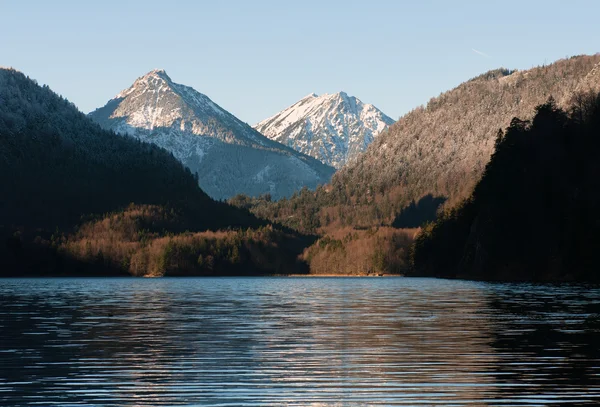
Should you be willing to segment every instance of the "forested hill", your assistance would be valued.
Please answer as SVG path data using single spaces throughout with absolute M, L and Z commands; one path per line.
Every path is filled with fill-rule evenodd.
M 307 191 L 291 200 L 270 205 L 258 204 L 254 209 L 256 213 L 306 228 L 339 223 L 344 225 L 365 226 L 396 223 L 399 227 L 406 226 L 403 222 L 394 222 L 406 206 L 425 197 L 426 204 L 433 199 L 451 206 L 469 195 L 474 185 L 479 179 L 491 155 L 498 129 L 508 126 L 513 117 L 530 118 L 536 106 L 545 102 L 552 95 L 560 106 L 566 106 L 576 90 L 600 89 L 600 54 L 590 56 L 579 56 L 557 61 L 553 64 L 524 71 L 497 70 L 488 72 L 430 100 L 427 106 L 419 107 L 404 116 L 378 137 L 357 160 L 338 171 L 333 177 L 331 183 L 313 194 Z
M 226 224 L 246 224 L 251 218 L 224 204 L 215 202 L 200 190 L 193 175 L 169 153 L 160 148 L 109 132 L 101 129 L 65 99 L 57 95 L 46 86 L 42 87 L 21 73 L 11 69 L 0 69 L 0 226 L 7 228 L 45 229 L 68 228 L 79 222 L 83 215 L 99 214 L 120 209 L 132 203 L 170 205 L 175 208 L 196 207 L 195 219 L 206 227 L 218 227 Z
M 555 280 L 600 281 L 598 270 L 598 248 L 600 244 L 600 168 L 598 160 L 600 145 L 600 94 L 579 94 L 569 112 L 559 109 L 553 100 L 538 107 L 533 121 L 513 120 L 505 133 L 498 133 L 495 151 L 471 197 L 456 208 L 443 214 L 437 222 L 426 227 L 415 242 L 413 261 L 416 272 L 422 275 L 510 280 Z
M 600 88 L 600 82 L 588 80 L 588 76 L 597 77 L 594 70 L 600 61 L 599 54 L 592 56 L 579 56 L 524 71 L 513 71 L 502 69 L 488 72 L 430 100 L 426 106 L 418 108 L 403 117 L 376 140 L 358 161 L 341 170 L 332 182 L 334 186 L 343 185 L 351 199 L 366 200 L 378 194 L 389 196 L 393 203 L 405 204 L 426 194 L 441 195 L 453 201 L 466 197 L 480 177 L 492 153 L 497 130 L 508 126 L 513 117 L 530 119 L 535 107 L 545 102 L 552 95 L 560 106 L 567 106 L 574 92 L 584 87 Z

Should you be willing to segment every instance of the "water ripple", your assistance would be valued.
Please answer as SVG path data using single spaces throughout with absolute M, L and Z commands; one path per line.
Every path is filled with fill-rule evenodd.
M 226 278 L 215 279 L 0 279 L 0 406 L 54 406 L 273 406 L 428 405 L 465 406 L 469 405 L 528 406 L 600 404 L 600 290 L 594 287 L 480 283 L 429 279 L 347 279 Z

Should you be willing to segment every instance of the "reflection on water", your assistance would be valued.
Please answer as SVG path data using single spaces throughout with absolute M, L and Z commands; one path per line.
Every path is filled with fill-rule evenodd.
M 231 278 L 225 279 L 0 279 L 0 405 L 121 406 L 179 405 L 254 406 L 293 405 L 499 405 L 600 404 L 600 290 L 595 288 L 493 284 L 427 279 L 340 279 Z

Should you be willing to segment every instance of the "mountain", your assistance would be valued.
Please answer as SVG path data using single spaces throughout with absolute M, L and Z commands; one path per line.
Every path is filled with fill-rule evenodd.
M 171 154 L 160 147 L 102 129 L 68 101 L 19 72 L 11 69 L 0 69 L 0 276 L 45 275 L 175 275 L 300 273 L 306 269 L 297 258 L 311 238 L 288 232 L 258 219 L 246 211 L 212 199 L 200 189 L 196 177 Z
M 507 127 L 515 116 L 527 120 L 531 118 L 537 105 L 544 104 L 551 95 L 561 107 L 568 106 L 575 92 L 600 88 L 599 73 L 600 53 L 592 56 L 579 56 L 561 60 L 552 64 L 521 71 L 502 69 L 490 71 L 466 82 L 451 90 L 431 99 L 426 106 L 418 107 L 403 117 L 381 136 L 377 138 L 359 159 L 338 173 L 332 183 L 352 186 L 348 192 L 352 197 L 366 201 L 377 195 L 389 197 L 391 202 L 397 205 L 395 210 L 427 194 L 447 197 L 452 204 L 468 196 L 481 175 L 492 153 L 498 130 Z
M 327 183 L 333 173 L 333 169 L 311 158 L 270 140 L 213 102 L 206 96 L 189 87 L 174 83 L 164 70 L 155 70 L 137 79 L 131 87 L 121 92 L 104 106 L 88 115 L 104 128 L 155 144 L 168 150 L 194 173 L 198 174 L 200 186 L 213 198 L 224 199 L 241 193 L 253 196 L 269 193 L 275 198 L 288 196 L 305 186 L 313 189 L 319 184 Z
M 445 206 L 452 206 L 469 196 L 490 158 L 499 129 L 506 128 L 515 116 L 527 121 L 535 113 L 535 107 L 546 102 L 551 95 L 560 107 L 567 107 L 577 91 L 600 90 L 600 54 L 588 56 L 584 55 L 560 60 L 552 64 L 521 71 L 499 69 L 487 72 L 431 99 L 426 106 L 419 106 L 401 118 L 375 139 L 366 151 L 336 173 L 328 185 L 293 201 L 259 205 L 252 211 L 281 222 L 297 219 L 299 213 L 310 213 L 313 219 L 303 222 L 305 231 L 317 225 L 323 226 L 334 225 L 371 226 L 391 223 L 397 227 L 409 227 L 415 224 L 403 214 L 408 205 L 435 213 L 430 203 L 446 201 Z M 430 219 L 432 214 L 412 210 L 413 218 Z
M 64 98 L 57 95 L 46 86 L 42 87 L 18 71 L 10 69 L 0 69 L 0 209 L 0 226 L 43 228 L 69 227 L 80 221 L 82 215 L 107 212 L 119 209 L 132 203 L 162 204 L 193 200 L 210 212 L 212 208 L 219 206 L 198 188 L 193 174 L 167 152 L 153 145 L 140 142 L 130 137 L 122 137 L 100 128 Z
M 269 138 L 317 159 L 326 164 L 339 169 L 344 165 L 366 150 L 367 146 L 394 121 L 371 104 L 365 104 L 355 97 L 349 96 L 344 92 L 333 94 L 326 94 L 319 96 L 315 94 L 311 94 L 275 115 L 255 125 L 254 128 Z

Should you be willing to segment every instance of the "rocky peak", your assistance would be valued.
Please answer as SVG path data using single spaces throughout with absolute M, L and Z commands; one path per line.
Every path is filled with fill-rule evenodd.
M 256 129 L 268 137 L 315 158 L 326 164 L 339 168 L 358 154 L 365 150 L 375 137 L 389 126 L 394 121 L 372 105 L 363 103 L 357 98 L 349 95 L 343 91 L 332 94 L 326 93 L 320 96 L 313 93 L 306 96 L 298 102 L 277 114 L 255 125 Z

